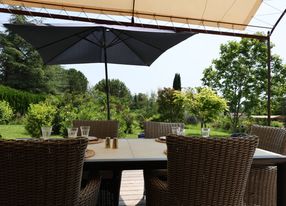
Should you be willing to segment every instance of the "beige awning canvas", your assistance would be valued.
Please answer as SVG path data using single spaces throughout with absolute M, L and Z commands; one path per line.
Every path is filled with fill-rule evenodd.
M 71 11 L 76 11 L 90 13 L 97 13 L 111 15 L 133 16 L 141 18 L 166 21 L 207 26 L 228 28 L 242 30 L 247 26 L 262 2 L 262 0 L 74 0 L 70 1 L 64 0 L 2 0 L 1 2 L 5 4 L 51 9 L 57 9 Z

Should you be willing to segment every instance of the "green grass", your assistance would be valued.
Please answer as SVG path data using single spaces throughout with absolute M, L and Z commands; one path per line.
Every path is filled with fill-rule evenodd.
M 185 128 L 185 135 L 190 136 L 201 136 L 201 129 L 199 124 L 197 125 L 186 125 Z M 230 136 L 231 132 L 220 129 L 218 129 L 210 127 L 210 136 L 215 137 L 221 137 Z M 139 133 L 143 132 L 142 130 L 138 129 L 134 129 L 133 134 L 127 134 L 126 137 L 127 138 L 137 137 Z
M 0 125 L 0 135 L 3 136 L 1 137 L 6 139 L 21 138 L 25 138 L 30 137 L 30 136 L 26 130 L 25 131 L 24 125 Z
M 189 136 L 200 136 L 201 134 L 201 129 L 200 125 L 186 125 L 185 132 L 186 135 Z M 230 136 L 231 133 L 229 131 L 221 130 L 223 129 L 218 129 L 210 127 L 210 136 L 213 137 L 221 137 Z
M 24 138 L 28 138 L 31 137 L 26 130 L 25 131 L 24 125 L 0 125 L 0 136 L 1 134 L 2 138 L 7 139 Z M 59 137 L 61 136 L 54 135 L 52 137 Z
M 24 138 L 31 137 L 27 132 L 24 127 L 24 125 L 0 125 L 0 135 L 5 139 Z M 201 134 L 201 130 L 199 125 L 186 125 L 185 132 L 186 135 L 189 136 L 193 135 L 196 136 L 200 136 Z M 210 128 L 210 136 L 214 136 L 218 137 L 229 136 L 230 134 L 230 132 L 219 129 Z M 137 138 L 138 134 L 143 131 L 139 130 L 141 129 L 135 129 L 133 132 L 133 134 L 128 134 L 124 136 L 127 138 Z M 51 136 L 54 137 L 60 137 L 58 136 Z

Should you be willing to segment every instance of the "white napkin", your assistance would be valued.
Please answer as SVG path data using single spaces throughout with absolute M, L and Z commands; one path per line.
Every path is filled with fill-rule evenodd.
M 161 140 L 166 141 L 166 136 L 162 136 L 158 138 Z
M 94 141 L 99 139 L 96 137 L 89 136 L 88 139 L 90 141 Z

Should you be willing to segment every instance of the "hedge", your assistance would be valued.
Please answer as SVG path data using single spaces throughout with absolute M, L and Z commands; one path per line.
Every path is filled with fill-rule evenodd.
M 20 113 L 21 115 L 25 114 L 28 108 L 31 103 L 37 103 L 44 100 L 45 99 L 45 95 L 39 94 L 34 94 L 24 91 L 18 90 L 8 87 L 1 85 L 0 86 L 0 100 L 5 101 L 7 101 L 9 104 L 13 109 L 15 113 Z

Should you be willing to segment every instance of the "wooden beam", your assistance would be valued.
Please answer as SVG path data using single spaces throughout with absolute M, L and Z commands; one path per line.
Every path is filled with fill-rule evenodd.
M 266 41 L 268 38 L 267 36 L 254 34 L 249 34 L 233 32 L 220 31 L 212 30 L 208 30 L 189 28 L 182 27 L 168 26 L 164 26 L 148 24 L 133 23 L 131 22 L 114 21 L 98 19 L 84 17 L 74 16 L 70 16 L 58 14 L 44 13 L 42 12 L 28 11 L 13 9 L 0 8 L 0 12 L 5 13 L 9 13 L 19 15 L 33 16 L 49 18 L 78 21 L 85 22 L 100 24 L 113 25 L 119 25 L 135 27 L 140 27 L 156 29 L 169 30 L 179 32 L 190 32 L 206 34 L 219 35 L 236 37 L 247 38 L 252 38 Z

